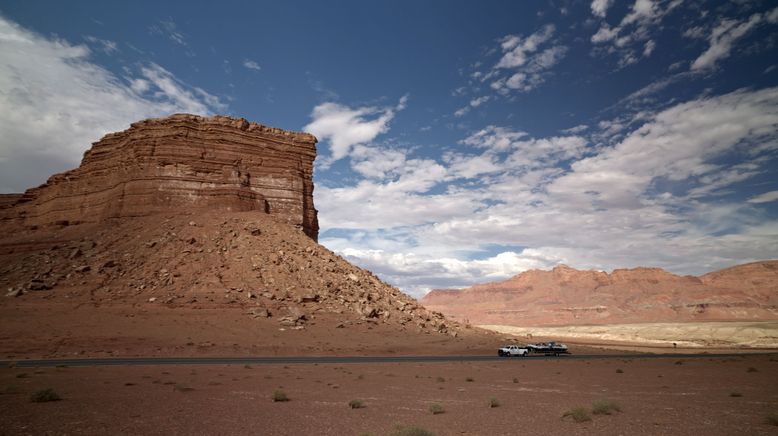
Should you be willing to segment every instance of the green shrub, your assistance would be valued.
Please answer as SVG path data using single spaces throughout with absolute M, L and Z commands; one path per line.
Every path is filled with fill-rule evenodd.
M 289 401 L 289 399 L 284 391 L 280 390 L 275 390 L 272 396 L 272 400 L 275 402 L 285 402 Z
M 620 374 L 625 372 L 623 370 L 619 368 L 620 369 L 616 369 L 616 373 L 619 373 Z
M 444 408 L 439 404 L 437 403 L 433 403 L 435 404 L 430 405 L 429 409 L 432 414 L 434 415 L 441 414 L 445 412 Z
M 620 412 L 621 408 L 619 404 L 614 401 L 605 399 L 593 402 L 592 413 L 596 415 L 610 415 L 614 412 Z
M 361 400 L 355 399 L 353 400 L 352 400 L 348 403 L 350 408 L 352 409 L 356 409 L 363 408 L 365 407 L 364 403 Z
M 491 397 L 493 398 L 490 398 L 489 403 L 488 402 L 490 408 L 493 408 L 500 407 L 500 405 L 499 401 L 495 398 Z
M 518 378 L 513 378 L 513 383 L 519 383 L 519 382 Z
M 588 410 L 583 407 L 577 407 L 565 412 L 562 416 L 563 419 L 567 417 L 571 417 L 575 422 L 584 422 L 591 421 L 591 417 Z
M 445 382 L 445 378 L 444 378 L 440 376 L 439 375 L 436 379 L 437 382 Z
M 45 402 L 58 401 L 62 399 L 51 387 L 46 389 L 40 390 L 33 393 L 30 399 L 33 402 Z
M 436 436 L 432 432 L 420 427 L 411 426 L 407 427 L 401 426 L 397 426 L 394 432 L 390 435 L 395 436 Z
M 776 426 L 778 426 L 778 412 L 773 412 L 769 414 L 768 414 L 766 418 L 766 422 L 771 425 Z

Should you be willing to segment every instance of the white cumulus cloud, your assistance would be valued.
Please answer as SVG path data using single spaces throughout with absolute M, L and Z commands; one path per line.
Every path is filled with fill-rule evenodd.
M 321 242 L 418 297 L 432 288 L 469 285 L 479 281 L 503 279 L 530 268 L 547 268 L 563 262 L 578 268 L 611 269 L 618 267 L 659 266 L 680 274 L 699 273 L 731 265 L 778 256 L 778 225 L 753 210 L 778 199 L 774 190 L 741 201 L 720 195 L 769 170 L 778 142 L 778 87 L 698 98 L 631 119 L 620 119 L 587 128 L 591 136 L 616 134 L 620 138 L 594 148 L 581 134 L 586 126 L 575 126 L 569 135 L 534 138 L 520 130 L 490 125 L 461 140 L 469 148 L 444 153 L 439 160 L 415 158 L 410 151 L 366 152 L 365 162 L 389 163 L 373 172 L 376 176 L 335 188 L 317 186 L 317 199 L 323 228 Z M 740 156 L 734 161 L 724 156 Z M 663 190 L 673 185 L 673 193 Z
M 606 15 L 608 10 L 613 3 L 613 0 L 593 0 L 590 7 L 591 7 L 592 14 L 603 19 Z
M 77 165 L 83 152 L 104 134 L 124 129 L 137 120 L 180 112 L 206 114 L 227 108 L 219 98 L 199 88 L 186 85 L 162 66 L 147 62 L 129 76 L 120 78 L 91 60 L 91 51 L 87 46 L 74 44 L 62 39 L 44 37 L 0 16 L 0 133 L 0 192 L 18 192 L 41 183 L 51 174 L 69 169 Z M 110 49 L 98 41 L 102 49 Z
M 635 0 L 629 11 L 615 27 L 603 21 L 596 33 L 592 35 L 591 42 L 598 46 L 594 52 L 607 55 L 616 54 L 619 59 L 618 63 L 620 68 L 637 63 L 641 57 L 649 57 L 656 47 L 655 41 L 651 40 L 654 29 L 660 26 L 664 17 L 681 4 L 681 0 Z M 592 4 L 592 10 L 595 15 L 595 3 L 601 3 L 596 0 Z
M 243 66 L 248 69 L 256 71 L 260 71 L 261 70 L 261 66 L 255 61 L 247 59 L 243 59 Z
M 369 143 L 381 134 L 386 132 L 397 111 L 403 110 L 407 103 L 407 96 L 403 96 L 396 107 L 381 107 L 369 106 L 353 108 L 341 104 L 330 102 L 322 103 L 314 108 L 311 115 L 312 121 L 302 129 L 313 134 L 320 140 L 327 141 L 330 151 L 330 156 L 321 164 L 325 167 L 349 155 L 355 146 Z
M 554 25 L 549 24 L 525 38 L 515 35 L 508 35 L 502 39 L 501 44 L 504 54 L 496 66 L 496 68 L 513 68 L 522 66 L 527 62 L 531 54 L 536 52 L 542 44 L 549 40 L 553 35 L 555 29 Z
M 754 204 L 767 203 L 772 202 L 778 200 L 778 191 L 771 191 L 753 197 L 748 200 L 749 203 L 756 203 Z
M 691 65 L 691 70 L 702 70 L 714 68 L 717 62 L 730 56 L 732 50 L 735 43 L 757 27 L 765 23 L 775 23 L 778 19 L 772 18 L 778 15 L 778 7 L 769 12 L 761 14 L 753 14 L 749 18 L 744 20 L 726 19 L 722 20 L 712 29 L 711 33 L 708 37 L 709 45 L 708 49 L 697 58 Z
M 506 96 L 512 91 L 527 92 L 536 88 L 544 82 L 551 69 L 564 58 L 567 52 L 567 47 L 560 45 L 547 46 L 550 42 L 556 29 L 554 25 L 548 24 L 529 36 L 509 35 L 501 39 L 500 45 L 503 55 L 490 73 L 479 77 L 479 80 L 484 81 L 494 78 L 489 87 Z

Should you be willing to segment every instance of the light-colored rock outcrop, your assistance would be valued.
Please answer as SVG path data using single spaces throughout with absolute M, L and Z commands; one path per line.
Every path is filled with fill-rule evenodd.
M 183 114 L 136 122 L 127 130 L 106 135 L 86 152 L 80 166 L 76 169 L 52 176 L 45 184 L 27 191 L 20 197 L 8 195 L 0 200 L 0 221 L 5 228 L 96 222 L 108 218 L 141 216 L 199 209 L 233 211 L 260 211 L 274 215 L 303 230 L 315 240 L 318 235 L 317 213 L 313 203 L 313 164 L 316 154 L 316 138 L 310 134 L 290 132 L 239 119 L 222 116 L 205 117 Z

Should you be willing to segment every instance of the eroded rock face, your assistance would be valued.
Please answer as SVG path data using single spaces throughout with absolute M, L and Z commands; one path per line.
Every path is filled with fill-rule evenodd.
M 318 234 L 317 212 L 313 203 L 313 164 L 316 154 L 316 138 L 309 134 L 284 131 L 239 119 L 222 116 L 205 117 L 183 114 L 178 114 L 165 118 L 151 119 L 135 123 L 125 131 L 106 135 L 86 152 L 80 166 L 76 169 L 52 176 L 45 184 L 27 191 L 21 196 L 6 195 L 0 201 L 0 221 L 4 228 L 27 227 L 100 221 L 109 218 L 144 216 L 159 213 L 175 213 L 180 210 L 222 210 L 226 212 L 259 211 L 274 215 L 302 230 L 316 241 Z
M 778 319 L 778 261 L 765 261 L 738 266 L 707 274 L 700 277 L 674 275 L 659 268 L 618 269 L 609 274 L 601 271 L 581 271 L 562 265 L 550 271 L 531 270 L 517 275 L 503 282 L 481 284 L 462 290 L 433 290 L 421 300 L 425 307 L 441 312 L 450 317 L 475 324 L 499 324 L 525 326 L 663 322 L 718 321 L 750 321 Z
M 22 196 L 22 194 L 0 194 L 0 210 L 8 208 L 13 206 Z

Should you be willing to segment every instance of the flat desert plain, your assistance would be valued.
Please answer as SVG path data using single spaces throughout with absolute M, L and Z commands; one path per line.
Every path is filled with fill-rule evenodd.
M 768 423 L 768 416 L 778 410 L 778 355 L 747 355 L 731 358 L 632 358 L 600 357 L 592 360 L 515 358 L 492 362 L 251 365 L 0 368 L 0 434 L 62 434 L 85 435 L 126 434 L 169 435 L 217 434 L 338 435 L 396 435 L 397 426 L 423 428 L 438 435 L 593 434 L 618 435 L 775 435 L 776 427 Z M 38 403 L 29 400 L 36 391 L 49 388 L 58 394 L 62 400 Z M 619 407 L 610 414 L 592 414 L 593 403 L 606 399 Z M 578 422 L 563 414 L 581 406 L 590 420 Z M 290 401 L 274 402 L 271 398 L 275 390 L 282 390 Z M 361 400 L 363 408 L 351 408 L 348 402 Z M 443 413 L 433 414 L 430 408 L 437 404 Z

